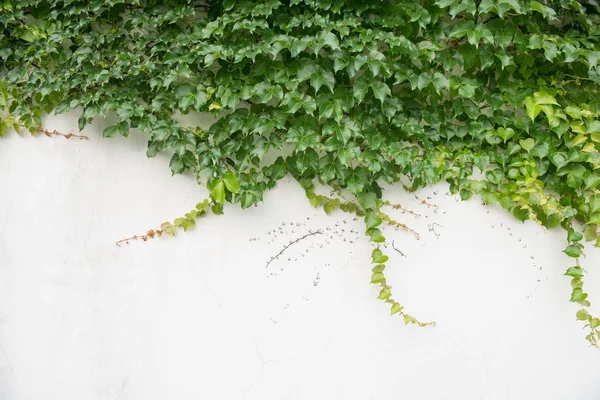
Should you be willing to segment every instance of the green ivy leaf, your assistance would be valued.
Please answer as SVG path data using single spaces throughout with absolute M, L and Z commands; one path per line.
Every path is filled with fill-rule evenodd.
M 527 151 L 528 153 L 534 148 L 535 144 L 535 140 L 531 138 L 526 138 L 528 139 L 521 139 L 519 142 L 519 143 L 523 149 Z
M 589 225 L 584 231 L 584 238 L 586 242 L 592 241 L 597 239 L 598 238 L 597 227 L 592 225 Z
M 236 176 L 230 171 L 225 174 L 223 178 L 223 182 L 228 191 L 229 191 L 234 194 L 239 192 L 240 188 L 240 184 Z
M 378 297 L 378 299 L 385 300 L 389 299 L 391 296 L 391 290 L 388 288 L 390 287 L 386 287 L 382 288 Z
M 578 266 L 574 266 L 569 268 L 568 269 L 564 275 L 569 276 L 576 278 L 580 278 L 584 276 L 584 274 L 582 268 Z
M 570 257 L 577 258 L 581 256 L 582 252 L 580 247 L 573 245 L 569 245 L 563 252 L 568 256 Z
M 373 273 L 371 277 L 371 283 L 380 283 L 384 281 L 385 281 L 385 277 L 383 273 L 379 272 L 375 272 L 377 273 Z
M 404 307 L 399 304 L 400 303 L 394 302 L 391 307 L 390 312 L 391 315 L 393 315 L 402 311 Z
M 346 180 L 346 186 L 350 192 L 356 194 L 356 195 L 362 192 L 364 187 L 364 184 L 363 175 L 356 172 L 351 172 L 348 176 Z
M 225 197 L 225 184 L 223 180 L 219 179 L 214 183 L 214 185 L 210 191 L 210 196 L 212 200 L 216 203 L 220 205 L 224 203 Z
M 382 222 L 382 218 L 377 215 L 374 211 L 371 210 L 366 213 L 365 218 L 365 222 L 367 229 L 370 229 L 375 228 L 381 224 Z
M 391 91 L 388 85 L 384 82 L 380 82 L 376 81 L 378 82 L 373 82 L 371 85 L 373 92 L 374 96 L 382 103 L 385 101 L 386 97 L 392 96 L 391 95 Z
M 503 140 L 505 142 L 509 139 L 515 135 L 515 131 L 512 128 L 508 127 L 510 128 L 499 127 L 497 131 L 500 136 Z
M 583 321 L 587 320 L 589 315 L 587 311 L 584 309 L 577 311 L 576 316 L 577 320 L 579 320 Z
M 570 301 L 573 302 L 580 302 L 585 301 L 588 296 L 588 294 L 583 292 L 581 288 L 575 288 L 574 290 L 573 288 L 572 295 Z

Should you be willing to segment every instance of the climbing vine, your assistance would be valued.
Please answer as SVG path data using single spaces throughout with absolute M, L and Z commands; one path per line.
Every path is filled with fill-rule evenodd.
M 386 279 L 382 224 L 389 224 L 415 234 L 411 228 L 387 215 L 382 183 L 403 185 L 409 192 L 443 180 L 464 201 L 477 194 L 487 204 L 498 203 L 520 221 L 532 220 L 549 229 L 560 225 L 567 232 L 565 253 L 573 261 L 564 274 L 571 277 L 572 301 L 580 306 L 575 317 L 585 325 L 588 341 L 598 348 L 600 319 L 589 314 L 590 302 L 583 286 L 584 268 L 581 262 L 585 240 L 599 246 L 600 202 L 600 64 L 600 7 L 595 0 L 371 0 L 214 0 L 203 2 L 188 0 L 0 0 L 0 135 L 7 129 L 55 134 L 42 129 L 42 115 L 78 110 L 80 130 L 100 116 L 117 121 L 103 130 L 103 137 L 126 136 L 133 128 L 148 134 L 148 158 L 162 151 L 171 155 L 170 168 L 173 174 L 192 173 L 208 190 L 210 197 L 179 219 L 123 241 L 148 239 L 189 229 L 206 213 L 221 214 L 225 203 L 239 204 L 244 209 L 263 201 L 263 194 L 288 174 L 300 182 L 311 204 L 329 213 L 337 209 L 363 217 L 368 238 L 375 244 L 371 282 L 380 286 L 379 298 L 389 304 L 391 313 L 401 315 L 407 324 L 427 325 L 406 312 Z M 181 124 L 176 116 L 190 112 L 210 113 L 217 117 L 209 129 Z M 315 184 L 333 188 L 331 197 L 318 194 Z

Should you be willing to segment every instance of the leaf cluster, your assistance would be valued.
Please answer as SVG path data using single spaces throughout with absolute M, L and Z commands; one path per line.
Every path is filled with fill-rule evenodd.
M 15 124 L 36 132 L 45 113 L 81 110 L 80 130 L 97 117 L 113 116 L 116 122 L 103 130 L 104 137 L 127 136 L 132 128 L 148 133 L 148 157 L 164 152 L 171 155 L 170 167 L 173 174 L 192 173 L 207 184 L 212 212 L 220 214 L 226 202 L 247 208 L 262 201 L 264 193 L 289 173 L 302 184 L 311 203 L 331 212 L 337 208 L 364 216 L 366 233 L 376 245 L 385 241 L 380 225 L 384 222 L 400 224 L 383 213 L 383 184 L 407 184 L 410 191 L 441 181 L 449 182 L 451 192 L 466 200 L 477 194 L 487 204 L 497 203 L 521 221 L 531 219 L 548 228 L 562 226 L 569 234 L 565 254 L 578 262 L 566 272 L 573 280 L 572 301 L 584 307 L 576 316 L 589 327 L 588 341 L 598 346 L 598 321 L 584 309 L 590 304 L 582 288 L 583 269 L 578 264 L 585 240 L 600 245 L 600 118 L 600 9 L 596 2 L 569 0 L 446 0 L 426 1 L 404 0 L 361 1 L 355 0 L 214 0 L 203 2 L 187 0 L 52 0 L 3 0 L 0 4 L 0 108 L 4 110 L 0 133 Z M 384 274 L 387 258 L 378 246 L 373 253 L 373 283 L 382 285 L 379 297 L 390 304 L 392 314 L 401 313 L 407 323 L 421 323 L 404 313 L 402 306 L 393 299 Z M 176 116 L 190 112 L 211 113 L 217 118 L 208 129 L 180 125 Z M 317 182 L 349 195 L 349 200 L 316 195 L 313 187 Z M 190 227 L 190 218 L 180 221 L 183 228 Z

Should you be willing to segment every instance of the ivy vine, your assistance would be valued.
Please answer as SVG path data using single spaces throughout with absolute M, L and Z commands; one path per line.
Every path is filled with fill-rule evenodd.
M 571 277 L 572 301 L 580 306 L 575 317 L 585 325 L 588 341 L 598 348 L 600 320 L 588 313 L 590 304 L 583 286 L 584 269 L 580 262 L 586 240 L 600 246 L 600 170 L 600 7 L 596 1 L 578 0 L 256 0 L 160 0 L 0 0 L 0 136 L 6 129 L 54 134 L 42 129 L 43 114 L 80 110 L 79 129 L 98 117 L 112 116 L 117 122 L 103 130 L 104 137 L 127 136 L 132 128 L 149 134 L 147 157 L 168 152 L 172 174 L 193 173 L 211 196 L 181 218 L 132 239 L 148 239 L 189 229 L 206 213 L 222 214 L 225 202 L 248 208 L 262 201 L 263 194 L 289 173 L 301 184 L 310 203 L 329 213 L 337 209 L 363 217 L 368 238 L 375 244 L 371 282 L 380 286 L 379 297 L 407 323 L 427 326 L 406 312 L 386 281 L 383 222 L 410 231 L 409 227 L 386 214 L 381 183 L 402 184 L 409 192 L 443 180 L 449 183 L 451 192 L 466 200 L 476 193 L 487 204 L 498 203 L 521 221 L 532 220 L 549 229 L 560 225 L 567 232 L 565 254 L 573 260 L 564 274 Z M 191 112 L 212 113 L 217 119 L 208 129 L 180 124 L 175 116 Z M 318 195 L 314 185 L 333 187 L 333 196 Z

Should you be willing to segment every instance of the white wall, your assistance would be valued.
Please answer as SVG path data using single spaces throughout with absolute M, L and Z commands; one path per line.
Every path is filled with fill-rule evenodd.
M 145 158 L 145 137 L 101 139 L 99 126 L 86 128 L 91 141 L 9 135 L 0 142 L 0 400 L 160 399 L 311 400 L 463 399 L 600 399 L 600 352 L 587 346 L 580 324 L 573 319 L 577 307 L 569 303 L 569 280 L 562 275 L 570 261 L 561 252 L 565 245 L 563 231 L 544 232 L 533 223 L 521 224 L 500 209 L 483 206 L 477 198 L 460 204 L 441 186 L 420 193 L 441 207 L 437 214 L 395 188 L 387 195 L 424 214 L 420 219 L 391 212 L 423 234 L 419 242 L 405 232 L 386 232 L 407 257 L 390 250 L 389 276 L 397 296 L 416 317 L 437 322 L 436 328 L 405 327 L 400 318 L 388 317 L 388 308 L 377 298 L 377 287 L 370 284 L 369 245 L 362 234 L 363 226 L 342 212 L 329 216 L 309 205 L 297 183 L 286 181 L 265 196 L 265 204 L 245 211 L 229 206 L 224 216 L 204 218 L 194 230 L 174 237 L 118 248 L 114 241 L 156 226 L 189 211 L 206 193 L 188 176 L 170 176 L 167 157 Z M 600 251 L 591 251 L 584 263 L 591 270 L 586 283 L 596 314 L 600 313 L 600 273 L 597 268 Z M 315 235 L 289 248 L 280 260 L 264 266 L 290 240 L 302 236 L 310 229 L 323 229 L 333 237 Z M 70 132 L 76 129 L 76 116 L 49 118 L 48 127 Z M 437 222 L 438 239 L 427 226 Z

